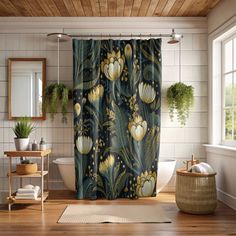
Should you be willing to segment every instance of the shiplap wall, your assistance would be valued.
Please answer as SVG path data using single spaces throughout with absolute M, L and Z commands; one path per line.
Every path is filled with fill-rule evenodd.
M 235 170 L 236 162 L 236 151 L 234 146 L 231 147 L 222 145 L 221 134 L 219 127 L 221 127 L 221 115 L 222 111 L 221 106 L 221 85 L 222 85 L 220 69 L 216 65 L 221 63 L 221 40 L 223 40 L 236 32 L 236 2 L 233 0 L 229 0 L 225 1 L 220 1 L 218 5 L 208 14 L 208 22 L 209 62 L 209 127 L 208 131 L 209 137 L 209 146 L 206 147 L 207 153 L 206 155 L 208 163 L 213 167 L 217 174 L 216 177 L 216 186 L 218 199 L 227 205 L 236 210 L 236 191 L 235 184 L 236 174 Z
M 185 128 L 181 128 L 177 122 L 170 121 L 165 99 L 166 90 L 170 85 L 179 80 L 178 75 L 178 68 L 179 46 L 167 44 L 167 38 L 163 39 L 162 48 L 162 60 L 163 64 L 162 85 L 161 142 L 160 159 L 177 159 L 177 167 L 180 167 L 185 160 L 190 158 L 193 152 L 198 159 L 205 160 L 206 156 L 202 144 L 207 142 L 207 85 L 207 32 L 206 21 L 204 18 L 198 19 L 174 19 L 166 18 L 166 20 L 160 18 L 160 22 L 156 19 L 152 18 L 149 23 L 147 19 L 138 19 L 141 23 L 138 28 L 136 19 L 122 20 L 110 18 L 110 21 L 114 21 L 113 26 L 111 23 L 106 26 L 106 20 L 98 20 L 90 18 L 87 23 L 86 29 L 86 23 L 75 25 L 76 20 L 73 18 L 73 26 L 68 18 L 64 22 L 59 24 L 55 19 L 50 26 L 50 21 L 46 23 L 47 19 L 43 18 L 30 22 L 24 20 L 11 18 L 5 19 L 1 17 L 0 28 L 0 192 L 5 193 L 7 190 L 7 182 L 6 175 L 8 168 L 8 160 L 3 157 L 3 150 L 13 150 L 14 148 L 12 127 L 15 123 L 7 120 L 7 59 L 11 57 L 38 57 L 47 58 L 47 84 L 57 80 L 57 46 L 55 42 L 48 41 L 46 36 L 48 32 L 91 33 L 123 33 L 127 32 L 140 33 L 163 33 L 170 32 L 172 27 L 177 28 L 177 32 L 181 32 L 185 35 L 182 41 L 182 81 L 195 87 L 195 103 L 188 121 Z M 68 116 L 68 124 L 63 124 L 60 122 L 61 116 L 58 114 L 52 122 L 48 116 L 46 121 L 36 123 L 37 127 L 31 138 L 39 141 L 42 136 L 46 141 L 52 145 L 52 151 L 50 177 L 50 188 L 61 189 L 64 187 L 56 166 L 52 162 L 53 159 L 60 157 L 73 157 L 73 138 L 72 105 L 70 105 Z M 71 42 L 65 42 L 60 45 L 61 50 L 60 55 L 60 70 L 61 82 L 65 83 L 72 86 L 72 51 Z M 165 190 L 173 192 L 175 183 L 175 175 Z M 17 188 L 18 181 L 15 180 L 14 188 Z M 118 27 L 118 22 L 123 28 Z M 62 27 L 63 23 L 68 25 Z M 79 19 L 77 21 L 81 23 Z

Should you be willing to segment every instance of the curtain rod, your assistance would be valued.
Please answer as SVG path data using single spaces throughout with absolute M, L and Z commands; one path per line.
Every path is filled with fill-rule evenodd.
M 128 37 L 132 39 L 133 37 L 137 38 L 146 37 L 152 38 L 150 37 L 157 38 L 162 38 L 167 37 L 171 39 L 170 42 L 171 43 L 175 43 L 179 42 L 180 39 L 184 36 L 180 34 L 176 34 L 174 29 L 172 29 L 172 33 L 170 34 L 128 34 L 101 34 L 82 34 L 78 35 L 74 34 L 58 33 L 51 33 L 47 35 L 48 38 L 52 40 L 57 40 L 64 41 L 68 40 L 72 38 L 117 38 Z
M 75 38 L 84 38 L 82 37 L 90 38 L 88 37 L 97 38 L 104 38 L 102 37 L 106 38 L 119 37 L 131 37 L 129 38 L 135 37 L 139 37 L 137 38 L 144 37 L 151 37 L 149 38 L 154 37 L 172 37 L 172 34 L 99 34 L 101 35 L 97 34 L 87 34 L 85 35 L 69 35 L 70 37 Z M 182 38 L 182 35 L 181 36 Z

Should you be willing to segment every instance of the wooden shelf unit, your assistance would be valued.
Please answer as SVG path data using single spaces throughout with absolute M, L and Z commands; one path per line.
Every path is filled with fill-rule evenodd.
M 4 154 L 9 160 L 9 171 L 7 175 L 8 179 L 9 190 L 8 203 L 8 208 L 10 212 L 11 210 L 11 206 L 16 203 L 17 204 L 30 204 L 41 203 L 41 209 L 43 212 L 44 206 L 44 202 L 47 198 L 49 194 L 49 156 L 51 152 L 50 148 L 49 150 L 39 151 L 5 151 Z M 12 193 L 12 178 L 20 178 L 21 188 L 22 186 L 22 178 L 40 178 L 41 180 L 41 193 L 37 199 L 15 199 L 15 197 L 16 193 Z M 33 174 L 24 175 L 20 175 L 16 173 L 16 172 L 12 170 L 12 158 L 20 158 L 18 157 L 38 158 L 36 157 L 41 158 L 41 166 L 40 170 Z M 47 191 L 44 191 L 44 177 L 46 177 Z M 44 170 L 45 166 L 44 158 L 45 160 L 46 158 L 46 170 Z
M 51 153 L 51 150 L 49 149 L 41 151 L 5 151 L 4 154 L 8 157 L 35 157 L 33 158 L 38 157 L 45 157 Z
M 12 173 L 11 171 L 11 176 L 14 177 L 30 178 L 41 177 L 42 175 L 41 171 L 37 171 L 36 173 L 32 174 L 25 175 L 21 175 L 17 174 L 14 170 Z M 47 175 L 48 173 L 48 171 L 43 171 L 43 176 Z M 9 172 L 7 175 L 9 176 Z
M 15 197 L 16 193 L 15 193 L 13 194 L 12 194 L 11 198 L 10 202 L 11 201 L 15 204 L 39 204 L 37 203 L 41 202 L 41 195 L 42 197 L 41 193 L 37 198 L 38 199 L 16 199 Z M 44 191 L 43 194 L 43 201 L 45 201 L 48 197 L 49 196 L 49 192 L 48 191 Z

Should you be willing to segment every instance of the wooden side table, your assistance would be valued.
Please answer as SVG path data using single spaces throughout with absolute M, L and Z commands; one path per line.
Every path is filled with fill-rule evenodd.
M 8 206 L 8 210 L 11 211 L 11 205 L 15 204 L 30 204 L 41 203 L 41 209 L 43 212 L 44 206 L 44 202 L 47 198 L 49 193 L 49 156 L 51 152 L 50 148 L 49 150 L 39 151 L 5 151 L 4 154 L 5 155 L 9 158 L 9 164 L 8 181 L 9 189 Z M 21 179 L 21 188 L 22 186 L 22 178 L 40 178 L 41 180 L 41 195 L 36 199 L 15 199 L 15 197 L 16 193 L 12 193 L 12 178 L 14 178 L 17 177 Z M 33 174 L 23 175 L 19 175 L 14 171 L 12 169 L 12 158 L 18 158 L 20 157 L 37 158 L 41 158 L 41 166 L 40 170 Z M 45 179 L 47 180 L 46 185 L 47 183 L 46 190 L 48 191 L 44 191 L 44 177 L 48 177 Z M 45 170 L 44 169 L 45 162 L 44 161 L 46 158 L 46 166 L 47 166 Z

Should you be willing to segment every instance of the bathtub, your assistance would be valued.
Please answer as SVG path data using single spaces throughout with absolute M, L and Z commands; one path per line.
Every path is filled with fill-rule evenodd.
M 59 171 L 66 187 L 70 190 L 75 191 L 75 175 L 74 158 L 60 158 L 55 160 L 52 162 L 58 165 Z M 171 178 L 173 174 L 175 169 L 176 161 L 174 160 L 160 160 L 158 166 L 157 189 L 156 193 L 158 193 L 167 185 Z

